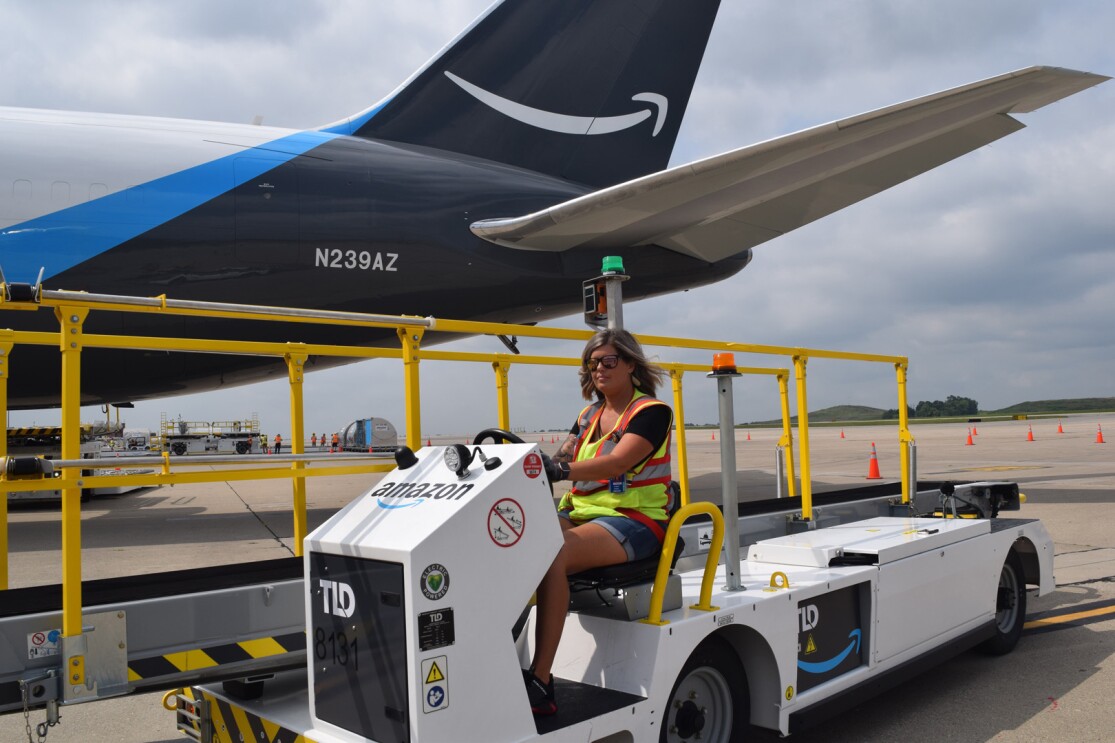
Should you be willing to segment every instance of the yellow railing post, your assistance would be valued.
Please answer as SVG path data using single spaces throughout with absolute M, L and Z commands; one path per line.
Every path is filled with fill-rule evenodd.
M 788 374 L 780 373 L 776 376 L 778 384 L 781 404 L 783 427 L 783 432 L 778 444 L 785 449 L 785 462 L 787 482 L 787 497 L 792 498 L 796 496 L 796 481 L 794 465 L 792 426 L 789 403 Z
M 10 367 L 10 356 L 13 345 L 14 334 L 12 330 L 0 330 L 0 417 L 4 422 L 5 429 L 4 435 L 0 437 L 0 460 L 7 456 L 7 429 L 8 411 L 7 383 Z M 3 491 L 0 495 L 0 590 L 7 590 L 9 578 L 8 536 L 8 493 Z
M 677 433 L 676 446 L 677 452 L 678 480 L 680 487 L 680 505 L 684 506 L 689 504 L 689 488 L 684 406 L 683 401 L 683 380 L 684 370 L 672 367 L 669 371 L 672 385 L 674 404 L 674 417 Z
M 291 452 L 296 455 L 304 454 L 304 411 L 303 388 L 304 367 L 308 356 L 304 350 L 304 344 L 290 343 L 291 351 L 284 356 L 287 365 L 290 388 L 291 440 Z M 308 532 L 307 521 L 306 485 L 304 473 L 305 462 L 292 462 L 291 467 L 295 473 L 292 479 L 293 493 L 293 549 L 295 556 L 303 556 L 303 542 Z
M 497 399 L 497 413 L 498 427 L 510 432 L 509 393 L 509 378 L 510 361 L 501 359 L 492 362 L 492 367 L 496 377 Z
M 407 446 L 414 451 L 422 447 L 421 430 L 420 381 L 419 369 L 420 357 L 419 353 L 421 339 L 424 333 L 424 328 L 407 328 L 401 327 L 396 330 L 402 346 L 402 357 L 404 366 L 405 404 L 407 439 Z
M 64 689 L 79 689 L 85 685 L 84 642 L 82 636 L 81 496 L 81 470 L 67 468 L 62 471 L 62 592 L 63 602 L 62 625 L 62 652 L 65 671 Z M 81 458 L 80 389 L 82 339 L 82 326 L 89 309 L 62 305 L 54 309 L 60 324 L 60 347 L 62 359 L 62 389 L 61 393 L 62 415 L 62 459 L 73 460 Z
M 669 623 L 661 619 L 662 607 L 665 596 L 666 586 L 673 560 L 673 555 L 682 524 L 693 515 L 704 513 L 709 515 L 713 524 L 712 540 L 706 557 L 706 561 L 698 603 L 689 608 L 704 611 L 717 611 L 719 607 L 711 605 L 712 587 L 724 540 L 724 518 L 720 510 L 713 504 L 706 502 L 699 502 L 685 505 L 671 517 L 667 529 L 652 590 L 648 616 L 640 621 L 644 623 L 661 626 Z
M 806 365 L 809 357 L 796 355 L 793 358 L 797 388 L 798 421 L 801 463 L 802 517 L 803 521 L 811 521 L 813 517 L 808 422 L 808 408 L 806 388 Z
M 902 504 L 908 504 L 912 498 L 910 476 L 910 446 L 914 440 L 909 429 L 907 394 L 907 371 L 908 365 L 904 363 L 895 363 L 898 392 L 899 448 L 901 474 Z

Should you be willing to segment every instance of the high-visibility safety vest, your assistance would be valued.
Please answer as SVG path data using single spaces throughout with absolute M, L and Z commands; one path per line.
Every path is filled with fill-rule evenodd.
M 558 510 L 571 511 L 570 516 L 576 522 L 603 516 L 631 516 L 619 510 L 636 511 L 654 521 L 666 521 L 667 487 L 671 477 L 671 463 L 670 450 L 672 427 L 672 418 L 664 442 L 650 457 L 626 473 L 626 491 L 621 493 L 612 493 L 607 480 L 577 481 L 561 500 Z M 579 428 L 574 461 L 582 461 L 606 455 L 614 449 L 633 417 L 648 406 L 667 404 L 637 391 L 612 430 L 593 441 L 603 410 L 603 401 L 587 406 L 578 417 Z

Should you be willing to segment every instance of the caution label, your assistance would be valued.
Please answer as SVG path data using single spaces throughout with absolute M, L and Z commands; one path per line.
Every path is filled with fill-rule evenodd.
M 525 514 L 522 506 L 512 499 L 504 498 L 494 504 L 489 512 L 488 523 L 489 536 L 496 545 L 502 547 L 511 547 L 518 543 L 522 536 L 525 529 Z
M 421 667 L 422 678 L 424 679 L 422 692 L 423 706 L 423 712 L 427 714 L 445 709 L 449 706 L 448 668 L 447 657 L 443 655 L 423 660 Z
M 61 632 L 58 628 L 30 633 L 27 636 L 27 656 L 29 660 L 60 654 L 60 646 Z

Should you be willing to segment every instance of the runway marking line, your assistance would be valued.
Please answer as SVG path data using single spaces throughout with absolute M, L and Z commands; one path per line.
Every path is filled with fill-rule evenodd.
M 1115 600 L 1109 600 L 1075 607 L 1065 613 L 1043 613 L 1028 621 L 1024 625 L 1024 630 L 1032 632 L 1039 632 L 1066 628 L 1070 626 L 1080 626 L 1115 616 Z

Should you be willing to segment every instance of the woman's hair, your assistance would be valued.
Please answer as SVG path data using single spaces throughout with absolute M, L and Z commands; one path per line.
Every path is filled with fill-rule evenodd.
M 663 369 L 650 363 L 645 356 L 641 346 L 630 332 L 623 330 L 606 329 L 596 332 L 588 341 L 582 353 L 582 365 L 579 372 L 583 397 L 587 400 L 602 399 L 603 395 L 596 389 L 591 373 L 586 365 L 594 351 L 606 345 L 612 345 L 623 361 L 633 363 L 632 382 L 638 390 L 650 396 L 655 396 L 657 386 L 664 381 L 666 373 Z

